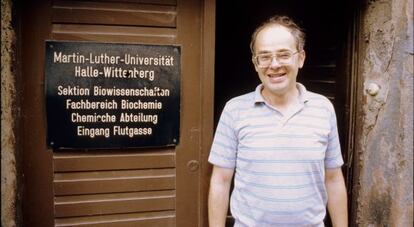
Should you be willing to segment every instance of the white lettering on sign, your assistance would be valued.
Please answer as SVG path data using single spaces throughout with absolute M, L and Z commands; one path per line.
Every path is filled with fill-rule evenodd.
M 113 134 L 116 136 L 127 136 L 131 137 L 143 135 L 151 135 L 152 133 L 152 128 L 137 128 L 125 126 L 125 127 L 118 126 L 114 126 L 113 129 Z
M 159 101 L 155 100 L 152 102 L 151 101 L 147 102 L 142 102 L 141 100 L 135 101 L 131 101 L 123 99 L 122 101 L 121 99 L 121 109 L 153 109 L 151 110 L 158 109 L 162 109 L 162 102 L 157 102 Z
M 75 112 L 71 114 L 71 121 L 73 122 L 92 123 L 111 123 L 116 122 L 116 116 L 114 115 L 110 115 L 109 113 L 101 114 L 93 113 L 95 114 L 85 114 L 83 115 L 76 112 Z
M 110 136 L 110 129 L 108 128 L 88 128 L 84 126 L 77 126 L 77 136 L 87 136 L 91 138 L 94 138 L 98 136 L 104 136 L 105 138 L 109 138 Z
M 155 126 L 158 122 L 158 115 L 154 114 L 155 115 L 146 115 L 142 113 L 135 114 L 131 113 L 121 113 L 120 120 L 120 122 L 132 122 L 136 123 L 141 122 L 150 122 L 154 124 Z
M 170 90 L 157 87 L 151 88 L 144 87 L 142 88 L 118 88 L 114 86 L 114 87 L 110 88 L 106 88 L 99 86 L 94 86 L 93 89 L 93 95 L 96 96 L 137 96 L 158 97 L 163 97 L 170 96 Z
M 174 57 L 172 56 L 168 56 L 148 57 L 140 57 L 139 55 L 135 55 L 135 56 L 129 54 L 125 54 L 124 61 L 125 64 L 130 65 L 145 65 L 164 66 L 173 66 L 174 64 Z
M 119 64 L 120 57 L 118 56 L 111 56 L 106 53 L 104 53 L 97 55 L 93 55 L 91 52 L 88 59 L 91 64 Z
M 68 86 L 64 87 L 62 86 L 58 86 L 58 95 L 60 96 L 64 95 L 71 96 L 89 96 L 90 94 L 90 89 L 88 88 L 82 88 L 79 86 Z
M 118 104 L 115 100 L 107 101 L 109 100 L 99 101 L 93 101 L 85 100 L 81 99 L 80 101 L 72 101 L 71 99 L 67 99 L 66 102 L 66 109 L 112 109 L 118 109 Z
M 60 52 L 53 52 L 53 63 L 69 63 L 82 64 L 86 63 L 95 64 L 106 64 L 104 65 L 110 64 L 117 65 L 121 63 L 128 65 L 134 65 L 157 66 L 174 66 L 175 62 L 174 56 L 164 55 L 160 55 L 156 57 L 149 57 L 129 54 L 125 54 L 123 59 L 119 56 L 114 55 L 110 55 L 106 53 L 102 53 L 95 55 L 93 53 L 89 53 L 89 57 L 85 57 L 84 55 L 77 53 L 73 53 L 67 54 Z
M 138 70 L 134 67 L 133 69 L 123 69 L 120 67 L 103 67 L 104 77 L 107 78 L 130 78 L 149 79 L 147 80 L 152 81 L 154 80 L 155 74 L 154 70 Z
M 62 54 L 62 52 L 54 52 L 53 62 L 56 63 L 81 63 L 81 64 L 85 63 L 85 56 L 82 55 L 78 53 L 66 54 Z
M 98 77 L 99 75 L 99 70 L 94 68 L 90 66 L 84 67 L 79 66 L 75 66 L 75 77 Z

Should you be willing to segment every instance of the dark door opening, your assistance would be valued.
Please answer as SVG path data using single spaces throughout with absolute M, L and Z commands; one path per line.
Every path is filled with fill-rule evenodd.
M 342 152 L 345 163 L 343 170 L 349 192 L 352 185 L 350 177 L 350 154 L 348 146 L 350 139 L 349 135 L 350 119 L 349 107 L 351 102 L 350 93 L 351 69 L 351 38 L 353 18 L 353 6 L 345 0 L 339 1 L 322 0 L 317 2 L 303 0 L 268 1 L 245 1 L 236 3 L 228 1 L 216 1 L 216 46 L 215 79 L 215 125 L 216 125 L 226 101 L 236 96 L 253 91 L 260 82 L 251 62 L 251 55 L 249 47 L 250 37 L 256 26 L 272 15 L 279 14 L 290 16 L 305 29 L 306 37 L 305 51 L 307 55 L 304 68 L 299 72 L 298 81 L 304 84 L 308 90 L 323 94 L 331 100 L 335 108 L 337 116 Z

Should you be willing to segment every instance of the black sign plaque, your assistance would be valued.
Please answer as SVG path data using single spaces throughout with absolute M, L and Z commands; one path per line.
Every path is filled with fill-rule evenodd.
M 173 146 L 179 143 L 180 109 L 180 88 L 181 50 L 179 46 L 163 45 L 123 44 L 109 43 L 46 41 L 45 72 L 45 83 L 47 126 L 47 144 L 54 149 L 106 149 Z

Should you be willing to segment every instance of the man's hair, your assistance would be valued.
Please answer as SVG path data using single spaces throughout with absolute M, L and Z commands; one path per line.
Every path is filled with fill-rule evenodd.
M 288 29 L 295 39 L 296 41 L 298 51 L 300 51 L 304 49 L 305 41 L 305 34 L 302 28 L 297 25 L 292 19 L 287 16 L 279 15 L 277 15 L 270 18 L 264 22 L 258 27 L 256 29 L 252 35 L 251 37 L 250 48 L 253 55 L 254 55 L 254 47 L 256 39 L 257 36 L 260 31 L 267 27 L 276 25 L 278 26 L 282 26 Z

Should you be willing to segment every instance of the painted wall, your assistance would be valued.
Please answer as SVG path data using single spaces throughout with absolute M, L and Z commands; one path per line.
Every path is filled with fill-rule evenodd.
M 17 204 L 17 193 L 16 150 L 15 123 L 18 115 L 16 105 L 15 72 L 13 68 L 13 64 L 15 49 L 15 34 L 12 25 L 12 9 L 11 0 L 2 0 L 1 3 L 1 226 L 11 227 L 16 226 L 17 214 L 18 207 Z
M 355 190 L 358 198 L 353 205 L 356 209 L 355 218 L 358 226 L 412 226 L 413 220 L 413 0 L 369 0 L 362 3 L 361 14 L 359 68 L 359 85 L 357 124 L 357 153 L 355 157 L 356 171 L 354 192 Z M 375 95 L 377 87 L 379 92 Z

